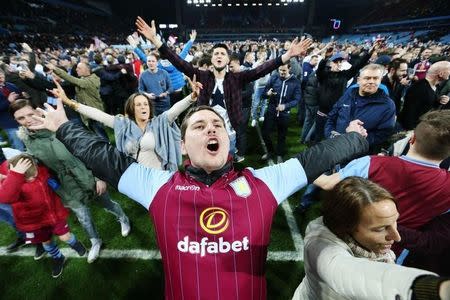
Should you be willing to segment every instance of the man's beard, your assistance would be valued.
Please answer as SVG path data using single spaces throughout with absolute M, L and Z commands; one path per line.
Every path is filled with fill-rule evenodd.
M 392 76 L 392 81 L 395 82 L 400 82 L 402 78 L 403 77 L 400 77 L 396 74 L 394 73 Z
M 226 64 L 225 66 L 218 68 L 220 67 L 213 66 L 216 71 L 219 72 L 223 71 L 226 67 Z

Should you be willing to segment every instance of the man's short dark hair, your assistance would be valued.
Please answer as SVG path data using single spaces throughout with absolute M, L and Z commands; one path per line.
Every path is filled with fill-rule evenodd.
M 201 67 L 206 64 L 207 66 L 211 66 L 212 65 L 211 61 L 211 57 L 212 56 L 206 54 L 202 55 L 198 62 L 199 67 Z
M 394 58 L 388 65 L 388 72 L 392 70 L 392 69 L 396 70 L 399 69 L 401 64 L 406 63 L 407 65 L 407 61 L 405 59 L 399 58 Z
M 230 62 L 232 61 L 236 61 L 240 63 L 240 58 L 238 54 L 234 53 L 230 55 Z
M 14 117 L 15 112 L 27 106 L 34 108 L 34 107 L 30 101 L 26 99 L 17 99 L 9 105 L 9 111 L 12 117 Z
M 212 107 L 204 105 L 200 105 L 192 108 L 189 110 L 188 111 L 185 116 L 180 127 L 181 137 L 182 140 L 185 140 L 184 139 L 188 125 L 188 122 L 190 118 L 193 114 L 202 110 L 207 110 L 212 112 L 218 116 L 225 126 L 225 122 L 221 115 L 215 111 Z
M 219 48 L 224 48 L 229 55 L 229 50 L 226 44 L 222 43 L 218 43 L 216 44 L 212 47 L 212 51 L 214 51 L 214 49 Z

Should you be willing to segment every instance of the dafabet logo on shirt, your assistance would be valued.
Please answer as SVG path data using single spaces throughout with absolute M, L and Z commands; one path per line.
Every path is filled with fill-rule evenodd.
M 229 224 L 229 217 L 228 213 L 224 209 L 217 207 L 211 207 L 204 210 L 200 215 L 199 221 L 202 229 L 206 232 L 210 234 L 219 234 L 223 232 L 228 228 Z
M 249 249 L 249 240 L 247 236 L 244 236 L 241 240 L 227 241 L 221 236 L 212 240 L 205 236 L 193 241 L 189 236 L 185 236 L 182 240 L 178 241 L 177 247 L 180 252 L 188 253 L 201 256 L 202 257 L 209 254 L 213 254 L 248 251 Z M 208 234 L 217 235 L 226 231 L 230 224 L 230 219 L 229 214 L 225 209 L 218 207 L 209 207 L 202 211 L 199 218 L 200 227 Z

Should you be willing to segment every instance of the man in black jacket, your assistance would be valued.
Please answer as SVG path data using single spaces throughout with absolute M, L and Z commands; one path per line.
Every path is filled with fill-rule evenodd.
M 396 115 L 398 115 L 400 111 L 402 102 L 401 101 L 405 91 L 410 82 L 410 81 L 407 77 L 407 73 L 408 65 L 406 60 L 398 58 L 391 61 L 388 65 L 388 72 L 383 78 L 381 82 L 383 84 L 388 88 L 389 93 L 389 97 L 394 101 L 396 108 Z
M 426 75 L 425 79 L 422 79 L 414 83 L 407 91 L 404 98 L 404 105 L 399 117 L 399 121 L 404 130 L 412 130 L 419 122 L 419 117 L 432 109 L 439 109 L 446 105 L 449 101 L 449 96 L 444 95 L 439 97 L 436 91 L 436 86 L 441 82 L 449 79 L 450 73 L 450 62 L 446 61 L 442 61 L 436 63 L 431 66 Z

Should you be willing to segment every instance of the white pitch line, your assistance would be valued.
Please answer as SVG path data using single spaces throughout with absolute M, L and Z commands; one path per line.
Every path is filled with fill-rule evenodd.
M 285 212 L 287 223 L 290 229 L 295 248 L 296 248 L 296 252 L 300 258 L 299 260 L 302 261 L 304 253 L 303 254 L 304 248 L 304 241 L 300 232 L 296 221 L 289 203 L 288 200 L 284 200 L 281 205 L 283 209 Z
M 294 244 L 296 251 L 272 251 L 268 252 L 267 260 L 272 261 L 303 261 L 303 252 L 304 242 L 299 230 L 291 208 L 287 200 L 284 200 L 281 205 L 284 211 Z M 124 259 L 159 260 L 162 258 L 159 250 L 127 249 L 105 249 L 100 252 L 100 258 L 111 259 Z M 32 247 L 23 248 L 18 251 L 13 253 L 9 253 L 6 251 L 6 247 L 0 247 L 0 256 L 33 257 L 35 249 Z M 71 249 L 67 248 L 61 248 L 61 252 L 68 258 L 82 258 Z
M 157 250 L 128 249 L 105 249 L 100 251 L 100 257 L 107 259 L 129 259 L 152 260 L 161 260 L 161 253 Z M 273 261 L 301 261 L 303 257 L 299 255 L 297 251 L 273 251 L 268 253 L 268 260 Z M 20 250 L 13 253 L 7 253 L 6 247 L 0 247 L 0 256 L 33 257 L 35 251 L 34 247 L 28 247 Z M 74 250 L 67 248 L 62 248 L 61 251 L 66 257 L 71 258 L 76 258 L 83 259 Z

